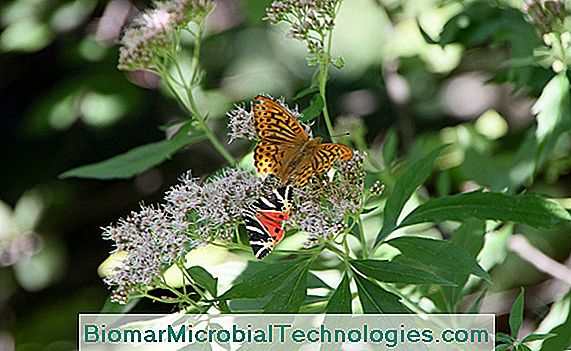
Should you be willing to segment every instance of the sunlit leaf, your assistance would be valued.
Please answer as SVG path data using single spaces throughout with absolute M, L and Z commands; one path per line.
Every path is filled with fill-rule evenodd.
M 416 266 L 404 263 L 376 260 L 352 260 L 351 263 L 355 268 L 367 276 L 383 282 L 392 283 L 417 284 L 427 284 L 450 285 L 454 285 L 454 283 L 449 280 L 439 276 L 431 272 L 421 269 Z
M 450 241 L 437 240 L 419 237 L 400 237 L 387 241 L 386 243 L 398 249 L 404 258 L 397 256 L 398 262 L 416 264 L 420 267 L 425 267 L 433 272 L 438 272 L 440 276 L 448 276 L 451 274 L 473 274 L 491 282 L 490 276 L 465 249 Z
M 514 302 L 512 306 L 510 311 L 509 320 L 510 330 L 513 337 L 517 338 L 520 329 L 523 322 L 524 300 L 524 289 L 522 288 L 519 295 Z
M 377 236 L 375 245 L 385 239 L 388 234 L 395 229 L 398 218 L 405 204 L 417 188 L 425 182 L 432 172 L 436 159 L 446 145 L 443 145 L 431 151 L 430 153 L 413 164 L 399 177 L 392 191 L 387 200 L 384 210 L 383 228 Z
M 409 313 L 408 309 L 401 304 L 400 297 L 382 288 L 378 285 L 359 275 L 360 274 L 355 274 L 355 279 L 358 291 L 359 298 L 363 309 L 363 312 L 367 314 L 373 314 L 380 313 L 378 314 L 395 313 Z
M 510 221 L 528 225 L 535 228 L 549 228 L 571 221 L 571 216 L 565 209 L 555 202 L 534 194 L 510 195 L 501 193 L 483 192 L 477 191 L 432 199 L 413 210 L 398 226 L 402 227 L 425 222 L 439 223 L 447 220 L 463 222 L 468 219 Z

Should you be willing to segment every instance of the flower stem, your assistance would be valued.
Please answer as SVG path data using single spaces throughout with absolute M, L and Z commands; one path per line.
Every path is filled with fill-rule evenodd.
M 366 258 L 367 260 L 368 256 L 367 244 L 364 231 L 364 226 L 363 226 L 360 214 L 358 215 L 357 216 L 357 221 L 359 228 L 359 232 L 362 249 L 362 255 L 365 260 Z
M 336 136 L 334 135 L 333 126 L 329 114 L 327 105 L 326 94 L 326 85 L 328 77 L 329 55 L 329 53 L 327 53 L 328 58 L 327 58 L 326 62 L 322 63 L 319 68 L 320 72 L 319 79 L 319 93 L 323 102 L 323 114 L 326 126 L 331 139 L 334 142 L 336 142 Z M 331 38 L 331 34 L 329 37 Z
M 212 131 L 201 114 L 192 91 L 197 84 L 197 75 L 199 67 L 199 60 L 202 36 L 202 28 L 198 33 L 194 34 L 195 40 L 189 81 L 187 82 L 177 59 L 176 55 L 172 54 L 172 62 L 179 77 L 177 81 L 168 72 L 165 66 L 161 74 L 165 79 L 170 89 L 178 100 L 183 106 L 194 118 L 197 121 L 200 128 L 205 134 L 214 148 L 223 156 L 228 163 L 232 164 L 236 164 L 236 160 L 226 149 Z M 188 102 L 177 92 L 171 81 L 175 81 L 185 91 Z

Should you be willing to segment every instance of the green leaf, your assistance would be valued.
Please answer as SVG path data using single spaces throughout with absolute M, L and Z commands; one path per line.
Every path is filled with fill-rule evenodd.
M 418 187 L 423 184 L 432 172 L 436 159 L 446 145 L 443 145 L 431 151 L 431 152 L 413 164 L 400 176 L 395 184 L 394 188 L 388 198 L 384 210 L 383 227 L 376 239 L 375 245 L 385 239 L 387 235 L 395 229 L 398 218 L 405 204 Z
M 539 147 L 538 154 L 540 165 L 554 148 L 560 136 L 571 129 L 571 120 L 569 84 L 566 74 L 562 73 L 552 78 L 544 88 L 541 95 L 532 108 L 532 112 L 536 115 L 537 123 L 536 136 Z
M 556 336 L 558 334 L 550 333 L 546 333 L 544 334 L 530 334 L 525 337 L 522 339 L 522 343 L 535 341 L 540 340 L 546 340 Z
M 518 344 L 516 348 L 517 351 L 533 351 L 527 346 L 522 344 Z
M 203 268 L 199 266 L 194 266 L 186 270 L 195 282 L 195 283 L 204 288 L 214 297 L 218 296 L 217 295 L 217 288 L 218 278 L 214 278 L 208 271 Z
M 318 86 L 314 86 L 312 85 L 298 92 L 292 99 L 293 101 L 298 100 L 312 93 L 319 91 L 319 90 Z
M 394 238 L 386 243 L 398 249 L 404 257 L 406 262 L 416 263 L 421 267 L 425 267 L 441 276 L 447 276 L 451 274 L 473 274 L 480 277 L 489 282 L 491 282 L 490 276 L 465 249 L 450 241 L 445 241 L 419 237 L 407 237 Z M 404 262 L 399 255 L 397 258 L 399 262 Z
M 375 260 L 352 260 L 351 263 L 355 268 L 365 275 L 373 278 L 382 282 L 391 283 L 418 284 L 454 285 L 454 283 L 431 272 L 421 269 L 416 266 L 398 262 Z
M 504 351 L 508 349 L 512 344 L 503 344 L 501 345 L 497 345 L 495 349 L 495 351 Z
M 511 334 L 514 338 L 517 338 L 520 329 L 523 321 L 524 299 L 524 290 L 522 287 L 520 293 L 514 302 L 511 309 L 509 317 L 509 322 Z
M 148 169 L 161 163 L 169 158 L 181 148 L 192 143 L 195 143 L 205 138 L 204 134 L 200 132 L 192 131 L 191 123 L 187 123 L 170 139 L 152 143 L 137 147 L 127 152 L 97 163 L 83 166 L 66 171 L 58 177 L 62 179 L 74 177 L 81 178 L 106 179 L 123 179 L 130 178 Z
M 514 340 L 512 339 L 510 335 L 504 334 L 506 333 L 497 332 L 495 336 L 497 342 L 500 341 L 506 343 L 513 343 Z
M 324 107 L 324 102 L 320 94 L 315 94 L 312 98 L 310 102 L 310 105 L 302 111 L 302 118 L 299 119 L 306 122 L 314 119 L 320 114 Z
M 369 314 L 382 313 L 380 314 L 393 313 L 409 313 L 408 309 L 401 304 L 399 296 L 387 291 L 376 284 L 363 277 L 358 274 L 354 274 L 359 297 L 364 313 Z
M 398 136 L 397 132 L 395 128 L 391 128 L 387 133 L 385 140 L 382 147 L 382 151 L 383 163 L 386 168 L 388 168 L 394 160 L 397 153 L 398 145 Z
M 571 221 L 571 217 L 567 211 L 557 203 L 534 194 L 510 195 L 500 193 L 484 192 L 474 191 L 476 192 L 465 193 L 432 199 L 416 208 L 400 223 L 399 227 L 428 222 L 438 223 L 447 220 L 458 221 L 462 222 L 470 218 L 485 220 L 511 221 L 528 225 L 535 228 L 550 228 L 562 223 Z
M 557 335 L 544 341 L 541 347 L 540 351 L 559 351 L 568 350 L 571 343 L 571 311 L 569 306 L 571 305 L 571 292 L 568 292 L 565 296 L 557 301 L 551 306 L 551 310 L 544 320 L 551 328 L 550 333 Z
M 300 259 L 302 260 L 283 261 L 267 264 L 260 264 L 260 268 L 255 272 L 246 277 L 240 282 L 233 286 L 217 299 L 224 300 L 242 298 L 258 298 L 273 294 L 280 285 L 289 278 L 291 274 L 299 269 L 299 267 L 307 265 L 307 259 Z
M 263 309 L 264 313 L 297 313 L 305 300 L 307 295 L 307 277 L 309 266 L 307 261 L 301 265 L 297 265 L 296 267 L 286 279 L 280 283 L 278 287 L 274 287 L 275 291 L 273 295 Z
M 331 314 L 352 314 L 352 295 L 350 289 L 350 280 L 349 276 L 347 272 L 345 272 L 341 281 L 339 285 L 331 297 L 327 305 L 326 309 L 326 313 Z
M 459 228 L 455 230 L 452 236 L 452 242 L 463 248 L 469 253 L 471 257 L 476 258 L 482 248 L 484 243 L 485 225 L 484 221 L 471 219 L 462 224 Z M 463 289 L 468 280 L 470 273 L 457 273 L 446 277 L 456 284 L 456 286 L 450 287 L 443 287 L 442 291 L 448 303 L 448 305 L 454 309 L 459 301 L 461 301 Z M 456 312 L 454 310 L 448 312 Z

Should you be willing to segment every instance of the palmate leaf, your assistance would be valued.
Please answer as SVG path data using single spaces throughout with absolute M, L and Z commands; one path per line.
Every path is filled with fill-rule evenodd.
M 75 168 L 62 173 L 59 177 L 63 179 L 75 177 L 80 178 L 105 179 L 125 179 L 130 178 L 142 172 L 159 164 L 168 159 L 180 149 L 187 145 L 201 141 L 205 138 L 205 134 L 201 132 L 193 130 L 191 123 L 185 123 L 175 135 L 170 139 L 152 143 L 137 147 L 124 153 L 103 161 L 96 163 Z
M 289 261 L 282 261 L 268 264 L 264 263 L 257 264 L 255 269 L 239 282 L 232 287 L 217 299 L 221 300 L 244 299 L 261 299 L 265 301 L 263 308 L 263 312 L 274 313 L 292 313 L 297 312 L 305 300 L 307 295 L 307 290 L 309 267 L 311 260 L 306 258 Z
M 436 274 L 443 276 L 448 276 L 452 274 L 473 274 L 491 283 L 490 276 L 465 249 L 452 242 L 419 237 L 400 237 L 386 242 L 386 243 L 398 249 L 402 255 L 395 258 L 396 261 L 427 269 Z
M 331 314 L 352 314 L 352 295 L 350 289 L 350 280 L 349 276 L 347 272 L 345 272 L 341 281 L 339 285 L 331 297 L 327 305 L 326 309 L 326 313 Z
M 365 275 L 373 278 L 382 282 L 391 283 L 420 284 L 454 285 L 454 283 L 429 271 L 421 269 L 417 266 L 404 263 L 390 261 L 372 260 L 352 260 L 351 263 L 356 269 Z
M 416 189 L 425 182 L 432 172 L 436 159 L 446 145 L 443 145 L 435 149 L 413 164 L 400 176 L 387 200 L 384 210 L 383 227 L 377 236 L 375 244 L 379 243 L 386 238 L 387 235 L 395 229 L 398 218 L 401 213 L 404 206 Z
M 476 192 L 465 193 L 433 199 L 419 206 L 414 210 L 399 224 L 399 228 L 415 224 L 427 222 L 437 223 L 447 220 L 463 222 L 467 219 L 510 221 L 527 225 L 536 228 L 551 228 L 557 225 L 571 221 L 571 215 L 558 204 L 535 194 L 509 195 L 501 193 L 484 192 L 474 191 Z
M 307 294 L 307 278 L 309 265 L 305 264 L 297 266 L 290 276 L 285 279 L 276 289 L 268 303 L 264 306 L 263 311 L 266 313 L 296 313 L 305 301 Z
M 377 284 L 372 282 L 356 273 L 355 275 L 355 279 L 362 308 L 364 313 L 369 314 L 405 313 L 409 313 L 409 311 L 400 301 L 400 297 L 384 289 Z

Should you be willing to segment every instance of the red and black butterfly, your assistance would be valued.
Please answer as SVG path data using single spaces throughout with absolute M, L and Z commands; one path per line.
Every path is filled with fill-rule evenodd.
M 282 239 L 284 235 L 284 230 L 281 224 L 289 218 L 289 212 L 291 205 L 292 195 L 290 186 L 286 186 L 274 190 L 273 192 L 256 200 L 249 209 L 244 212 L 243 217 L 245 223 L 250 245 L 256 258 L 261 260 L 270 253 L 273 249 Z

